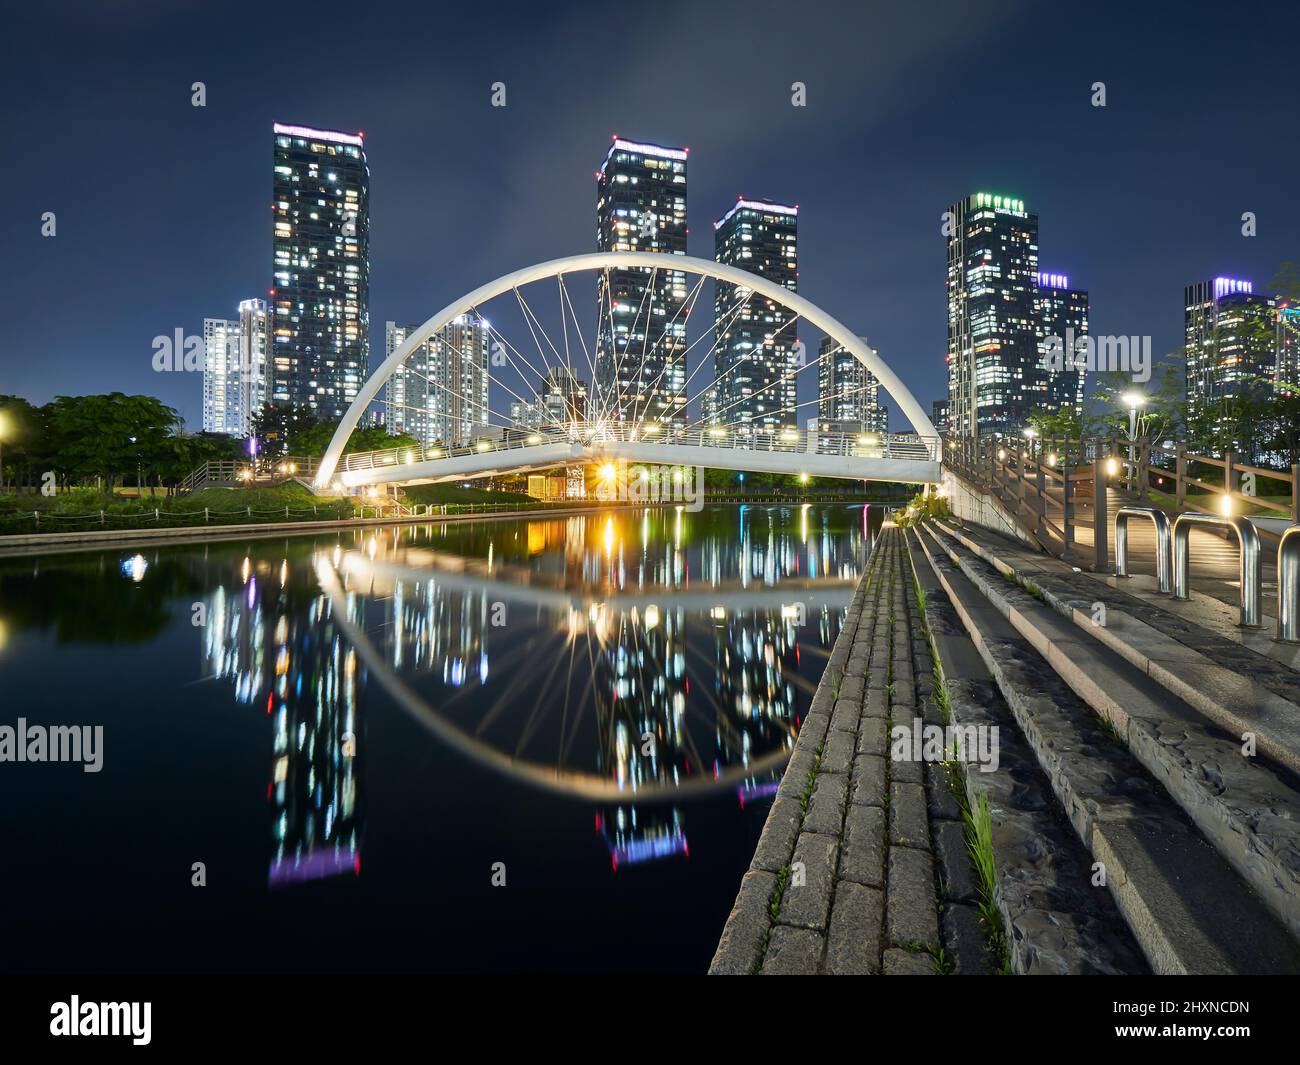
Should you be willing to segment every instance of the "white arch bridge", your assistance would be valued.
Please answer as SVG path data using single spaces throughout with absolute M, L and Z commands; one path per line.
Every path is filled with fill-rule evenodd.
M 687 256 L 632 252 L 602 252 L 551 260 L 498 278 L 448 305 L 408 335 L 367 380 L 336 431 L 313 479 L 317 490 L 457 480 L 586 463 L 623 462 L 912 483 L 936 483 L 940 477 L 940 439 L 920 405 L 876 351 L 824 310 L 779 284 L 735 267 Z M 580 380 L 584 364 L 593 383 L 597 380 L 598 344 L 586 340 L 565 281 L 576 273 L 603 272 L 597 334 L 616 341 L 607 355 L 616 377 L 628 373 L 616 346 L 646 352 L 645 367 L 632 368 L 637 393 L 632 403 L 595 391 L 583 419 L 538 427 L 492 410 L 482 394 L 423 377 L 426 384 L 455 403 L 486 431 L 458 446 L 421 446 L 343 455 L 343 448 L 365 411 L 400 367 L 419 376 L 407 360 L 429 339 L 441 337 L 459 359 L 467 357 L 445 338 L 444 329 L 464 315 L 476 315 L 489 334 L 500 372 L 486 371 L 487 379 L 521 403 L 534 403 L 550 373 L 559 369 Z M 732 403 L 713 410 L 707 423 L 685 417 L 686 408 L 716 384 L 711 374 L 693 395 L 689 388 L 734 325 L 752 334 L 769 328 L 760 348 L 782 335 L 781 345 L 791 346 L 794 328 L 801 319 L 822 330 L 833 342 L 815 358 L 791 360 L 778 377 L 745 397 L 745 403 L 784 384 L 769 400 L 765 413 L 791 425 L 801 422 L 796 409 L 816 405 L 818 400 L 798 402 L 796 378 L 842 350 L 850 353 L 869 370 L 911 423 L 915 434 L 887 434 L 787 428 L 757 429 L 749 422 L 727 420 Z M 733 286 L 731 303 L 707 301 L 719 314 L 693 343 L 668 358 L 652 359 L 664 336 L 685 336 L 687 323 L 707 279 Z M 537 356 L 508 340 L 483 312 L 485 303 L 513 295 Z M 639 307 L 605 298 L 611 270 L 648 273 Z M 535 304 L 538 283 L 554 281 L 559 323 L 548 331 Z M 655 306 L 656 278 L 662 272 L 681 293 L 673 312 Z M 655 421 L 648 416 L 652 397 L 669 394 L 676 415 Z M 686 376 L 690 351 L 712 334 L 714 343 Z M 783 406 L 771 402 L 783 394 L 796 400 Z M 747 364 L 740 360 L 723 372 L 724 376 Z M 688 291 L 687 276 L 699 278 Z

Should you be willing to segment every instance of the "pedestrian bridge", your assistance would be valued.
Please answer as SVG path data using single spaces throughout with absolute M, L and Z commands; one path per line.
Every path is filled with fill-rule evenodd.
M 826 432 L 793 429 L 764 435 L 715 428 L 649 424 L 633 425 L 573 423 L 560 427 L 508 434 L 504 439 L 484 439 L 456 448 L 418 446 L 349 454 L 341 459 L 334 478 L 345 490 L 380 485 L 454 481 L 552 468 L 565 465 L 623 463 L 630 465 L 688 467 L 907 483 L 932 483 L 940 481 L 939 438 L 915 435 Z
M 619 462 L 912 483 L 940 481 L 940 443 L 931 421 L 885 360 L 855 332 L 804 297 L 765 277 L 726 264 L 680 255 L 638 252 L 599 252 L 552 260 L 508 273 L 452 302 L 405 337 L 362 386 L 336 430 L 312 480 L 318 491 L 471 478 L 595 462 Z M 762 426 L 807 424 L 822 397 L 798 401 L 800 373 L 816 383 L 820 365 L 842 352 L 849 354 L 872 375 L 836 394 L 841 402 L 877 386 L 894 399 L 916 435 L 758 428 Z M 402 389 L 384 392 L 394 428 L 422 424 L 432 408 L 460 410 L 455 426 L 410 435 L 462 439 L 482 426 L 484 435 L 458 446 L 439 445 L 344 455 L 347 440 L 363 415 L 399 371 L 403 388 L 415 388 L 416 404 Z M 557 379 L 591 391 L 588 398 L 551 417 L 523 417 Z M 782 367 L 776 377 L 731 400 L 718 389 L 765 360 Z M 490 341 L 493 357 L 462 349 L 445 330 L 466 321 Z M 459 368 L 457 374 L 428 377 L 411 358 L 432 343 L 443 366 L 451 359 Z M 600 296 L 594 332 L 575 308 L 570 291 L 574 283 Z M 645 274 L 640 300 L 617 297 L 611 271 L 624 278 Z M 813 358 L 796 332 L 804 323 L 821 332 L 827 341 Z M 662 296 L 660 277 L 672 280 L 672 298 Z M 517 343 L 504 332 L 506 321 L 516 322 Z M 730 349 L 733 329 L 750 339 Z M 702 307 L 704 322 L 691 324 L 694 308 Z M 691 352 L 712 338 L 710 346 L 691 359 Z M 756 404 L 763 417 L 737 407 Z M 717 300 L 709 298 L 705 283 L 712 283 Z M 716 403 L 705 416 L 703 404 L 710 398 Z

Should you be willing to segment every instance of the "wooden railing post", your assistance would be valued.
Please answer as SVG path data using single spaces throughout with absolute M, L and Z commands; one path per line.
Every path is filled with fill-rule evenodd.
M 1185 509 L 1186 502 L 1187 451 L 1185 447 L 1180 446 L 1177 451 L 1175 467 L 1176 495 L 1176 509 L 1180 512 Z
M 1231 449 L 1224 452 L 1224 488 L 1226 498 L 1231 499 L 1232 494 L 1236 487 L 1236 478 L 1234 468 L 1234 453 Z
M 1291 520 L 1293 524 L 1300 523 L 1300 492 L 1297 491 L 1297 484 L 1300 483 L 1300 465 L 1291 464 Z
M 1061 483 L 1063 512 L 1062 521 L 1063 540 L 1064 544 L 1062 558 L 1068 560 L 1074 543 L 1073 522 L 1073 482 L 1070 476 L 1070 468 L 1068 464 L 1063 464 L 1061 469 L 1062 475 Z
M 1026 457 L 1025 452 L 1021 451 L 1018 454 L 1017 474 L 1018 516 L 1023 522 L 1023 513 L 1028 505 L 1027 495 Z
M 1094 460 L 1093 467 L 1094 489 L 1094 572 L 1105 573 L 1109 570 L 1107 498 L 1106 459 L 1099 456 Z
M 1045 514 L 1046 510 L 1045 475 L 1040 455 L 1040 460 L 1036 467 L 1036 482 L 1035 486 L 1037 494 L 1035 528 L 1041 534 L 1045 534 Z

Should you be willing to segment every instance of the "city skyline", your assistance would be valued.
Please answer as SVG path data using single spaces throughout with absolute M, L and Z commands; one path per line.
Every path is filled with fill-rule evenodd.
M 116 157 L 148 161 L 129 188 L 112 167 L 94 184 L 70 183 L 65 143 L 54 141 L 30 172 L 18 175 L 17 210 L 4 224 L 33 267 L 6 289 L 18 350 L 31 353 L 7 367 L 7 390 L 42 402 L 59 393 L 119 390 L 159 395 L 199 428 L 202 391 L 188 375 L 156 375 L 148 365 L 150 339 L 182 328 L 198 335 L 204 320 L 254 295 L 266 261 L 264 121 L 290 121 L 364 130 L 375 176 L 370 343 L 379 351 L 378 323 L 417 319 L 478 282 L 525 263 L 590 248 L 590 156 L 612 129 L 694 148 L 688 222 L 698 234 L 738 192 L 801 203 L 801 291 L 876 344 L 923 402 L 943 395 L 943 292 L 933 253 L 943 205 L 976 188 L 1006 188 L 1052 219 L 1050 265 L 1087 279 L 1095 332 L 1152 335 L 1157 355 L 1182 345 L 1182 314 L 1175 294 L 1195 277 L 1251 276 L 1260 290 L 1288 255 L 1296 223 L 1286 215 L 1286 174 L 1294 172 L 1295 145 L 1257 135 L 1271 120 L 1240 105 L 1279 94 L 1285 74 L 1244 59 L 1248 14 L 1223 26 L 1223 54 L 1207 71 L 1203 109 L 1194 113 L 1160 79 L 1178 63 L 1195 26 L 1117 9 L 1105 34 L 1068 18 L 1051 56 L 1026 51 L 1024 74 L 1034 93 L 988 85 L 990 102 L 1017 100 L 1025 119 L 990 133 L 950 121 L 943 108 L 972 61 L 952 61 L 965 39 L 996 34 L 1028 42 L 1049 16 L 1013 6 L 1002 16 L 962 17 L 922 43 L 920 30 L 878 13 L 812 13 L 809 32 L 834 55 L 856 20 L 883 41 L 911 45 L 911 68 L 877 61 L 863 73 L 828 75 L 811 44 L 797 43 L 777 74 L 758 59 L 728 78 L 687 62 L 678 88 L 653 97 L 634 91 L 592 102 L 574 91 L 576 75 L 545 70 L 516 44 L 502 59 L 508 106 L 492 109 L 489 80 L 460 66 L 399 108 L 378 104 L 392 86 L 369 61 L 343 86 L 309 75 L 299 85 L 258 73 L 236 84 L 219 79 L 207 50 L 224 39 L 219 25 L 200 53 L 167 51 L 134 94 L 148 123 L 165 114 L 177 142 L 164 155 L 148 150 L 147 126 L 115 107 L 111 123 L 100 99 L 78 101 L 92 127 L 112 132 Z M 89 20 L 68 35 L 95 34 L 117 45 L 113 59 L 90 58 L 87 79 L 139 57 L 169 25 L 166 15 L 153 24 Z M 1231 115 L 1209 174 L 1187 167 L 1187 129 L 1213 115 Z M 431 178 L 429 147 L 403 132 L 420 113 L 443 124 L 463 152 Z M 18 117 L 17 135 L 34 141 L 70 101 L 36 92 L 37 102 Z M 69 332 L 56 346 L 38 325 L 55 314 L 51 300 L 71 284 L 83 297 L 56 315 Z M 577 35 L 576 47 L 599 55 L 605 30 L 571 21 L 538 32 Z M 681 10 L 672 13 L 701 38 L 731 13 Z M 50 76 L 17 55 L 6 75 L 48 89 Z M 631 55 L 616 79 L 634 89 L 648 75 L 648 55 Z M 111 275 L 93 248 L 121 243 L 124 224 L 133 235 Z M 880 89 L 905 81 L 922 92 L 846 109 L 846 99 L 877 101 Z M 200 146 L 214 136 L 224 144 L 220 173 L 203 165 Z M 207 107 L 191 107 L 189 86 L 207 74 Z M 571 114 L 571 121 L 532 131 L 542 110 Z M 47 209 L 58 214 L 58 236 L 41 237 L 38 218 Z M 1090 106 L 1090 86 L 1108 77 L 1107 107 Z M 1052 163 L 1082 145 L 1088 166 L 1069 168 Z M 807 107 L 792 106 L 790 86 L 797 79 L 807 84 Z M 1259 218 L 1258 237 L 1240 235 L 1245 210 Z M 177 210 L 181 198 L 213 204 L 211 213 Z M 714 111 L 694 106 L 705 95 L 730 102 Z M 393 29 L 381 16 L 367 34 Z M 932 135 L 944 128 L 942 160 Z

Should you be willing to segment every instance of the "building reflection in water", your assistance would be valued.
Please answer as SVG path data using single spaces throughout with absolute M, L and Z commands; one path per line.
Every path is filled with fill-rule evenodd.
M 353 646 L 340 635 L 332 621 L 332 605 L 327 596 L 290 581 L 288 560 L 273 562 L 246 557 L 229 583 L 219 583 L 207 601 L 204 652 L 208 673 L 232 683 L 237 701 L 263 710 L 272 722 L 272 763 L 267 797 L 272 809 L 272 854 L 267 882 L 274 887 L 343 874 L 359 875 L 363 813 L 363 721 L 361 706 L 366 677 Z
M 275 644 L 277 655 L 294 648 L 287 670 L 284 730 L 277 728 L 277 757 L 290 760 L 276 781 L 308 801 L 320 792 L 337 815 L 345 814 L 355 760 L 340 758 L 342 733 L 355 710 L 358 667 L 328 625 L 328 604 L 345 608 L 376 679 L 404 698 L 415 692 L 422 710 L 489 767 L 589 799 L 600 794 L 594 824 L 615 868 L 689 854 L 681 796 L 719 792 L 745 806 L 771 798 L 827 653 L 837 635 L 870 542 L 870 525 L 856 508 L 737 508 L 685 516 L 680 509 L 606 513 L 465 527 L 431 525 L 368 537 L 357 547 L 317 552 L 317 571 L 334 592 L 315 601 L 309 633 Z M 346 833 L 343 821 L 302 817 L 326 808 L 299 802 L 283 846 L 311 850 Z M 320 689 L 301 695 L 316 669 L 324 671 Z M 381 606 L 367 626 L 365 603 Z

